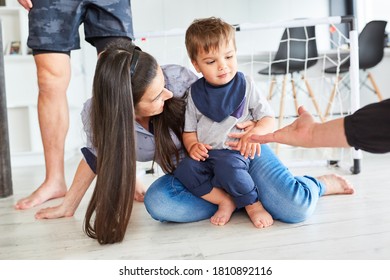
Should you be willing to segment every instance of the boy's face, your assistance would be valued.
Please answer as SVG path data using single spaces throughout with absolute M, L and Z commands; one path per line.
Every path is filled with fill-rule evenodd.
M 196 60 L 192 61 L 194 67 L 198 73 L 202 73 L 207 82 L 213 85 L 218 86 L 223 85 L 231 81 L 237 72 L 237 62 L 236 51 L 233 42 L 231 41 L 227 44 L 221 44 L 218 50 L 214 49 L 205 54 L 203 48 L 198 54 Z

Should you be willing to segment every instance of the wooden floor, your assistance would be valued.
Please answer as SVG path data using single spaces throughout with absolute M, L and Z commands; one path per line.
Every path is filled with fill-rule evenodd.
M 337 168 L 311 164 L 311 166 L 290 166 L 291 171 L 297 175 L 309 174 L 314 176 L 334 172 L 346 176 L 355 185 L 356 194 L 349 196 L 330 196 L 321 198 L 314 215 L 303 223 L 287 224 L 276 221 L 272 227 L 260 230 L 254 228 L 245 213 L 235 213 L 228 224 L 222 227 L 213 226 L 208 220 L 189 224 L 161 223 L 153 220 L 147 213 L 142 203 L 136 203 L 125 240 L 120 244 L 102 246 L 85 235 L 82 230 L 85 209 L 91 192 L 87 193 L 74 217 L 52 220 L 34 220 L 34 214 L 39 208 L 22 211 L 13 210 L 13 205 L 20 198 L 30 193 L 42 180 L 44 171 L 43 166 L 13 169 L 13 181 L 14 195 L 0 200 L 0 259 L 7 260 L 53 259 L 57 260 L 70 259 L 114 259 L 143 260 L 158 259 L 173 260 L 180 259 L 184 260 L 193 259 L 207 260 L 224 259 L 305 260 L 331 260 L 390 259 L 390 155 L 375 155 L 363 154 L 362 173 L 352 176 L 346 167 Z M 79 157 L 67 161 L 66 165 L 69 183 L 71 182 Z M 62 199 L 46 202 L 45 206 L 58 204 Z M 145 182 L 150 182 L 154 177 L 144 177 Z

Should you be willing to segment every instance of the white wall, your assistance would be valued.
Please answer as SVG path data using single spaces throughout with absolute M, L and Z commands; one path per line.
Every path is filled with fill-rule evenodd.
M 271 1 L 247 0 L 200 0 L 196 1 L 184 0 L 133 0 L 132 4 L 134 27 L 136 36 L 148 34 L 149 32 L 178 30 L 184 32 L 194 19 L 212 16 L 220 17 L 231 24 L 256 23 L 267 23 L 306 17 L 327 17 L 329 13 L 327 0 L 319 0 L 315 1 L 305 0 L 275 0 Z M 184 36 L 178 37 L 167 37 L 158 39 L 148 38 L 144 41 L 138 39 L 137 42 L 142 48 L 157 57 L 161 64 L 170 63 L 187 63 L 187 57 L 184 45 Z M 265 50 L 275 49 L 279 42 L 283 28 L 276 30 L 269 30 L 265 37 L 258 36 L 255 32 L 249 31 L 237 32 L 237 45 L 239 54 L 248 54 Z M 184 8 L 186 12 L 182 12 Z
M 386 30 L 390 32 L 390 1 L 386 0 L 356 0 L 357 4 L 358 29 L 361 31 L 366 23 L 372 20 L 383 20 L 388 21 L 388 24 Z

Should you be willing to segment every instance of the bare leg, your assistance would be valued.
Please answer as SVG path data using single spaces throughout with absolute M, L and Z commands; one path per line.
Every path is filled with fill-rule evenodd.
M 65 181 L 64 170 L 64 150 L 65 140 L 69 125 L 69 114 L 66 93 L 70 80 L 70 59 L 68 55 L 56 53 L 47 53 L 34 56 L 37 70 L 39 92 L 38 101 L 38 115 L 44 151 L 46 176 L 44 182 L 29 196 L 18 201 L 15 206 L 16 209 L 27 209 L 39 205 L 48 200 L 64 196 L 67 190 Z
M 218 209 L 215 213 L 210 219 L 210 221 L 212 224 L 221 226 L 226 224 L 229 221 L 232 214 L 236 208 L 236 206 L 230 195 L 225 192 L 225 191 L 219 188 L 213 188 L 211 192 L 201 197 L 204 199 L 214 204 L 218 204 Z
M 273 223 L 273 219 L 271 215 L 267 212 L 259 201 L 258 201 L 253 204 L 249 205 L 245 207 L 246 210 L 248 215 L 255 227 L 260 228 L 268 227 L 272 225 Z
M 324 175 L 317 178 L 317 179 L 321 181 L 325 184 L 326 188 L 324 195 L 343 194 L 352 194 L 354 193 L 354 189 L 351 183 L 344 178 L 344 177 L 334 174 L 327 174 L 329 175 Z

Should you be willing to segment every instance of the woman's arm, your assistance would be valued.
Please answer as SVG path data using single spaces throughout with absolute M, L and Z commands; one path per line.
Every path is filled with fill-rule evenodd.
M 263 118 L 256 122 L 256 123 L 253 129 L 249 130 L 247 134 L 249 134 L 248 139 L 250 135 L 255 134 L 260 134 L 260 135 L 269 133 L 273 131 L 274 129 L 275 121 L 274 117 L 263 117 Z
M 93 181 L 95 177 L 95 173 L 91 169 L 84 159 L 82 159 L 79 164 L 71 186 L 69 190 L 65 196 L 64 200 L 59 206 L 45 208 L 38 211 L 35 216 L 36 219 L 51 219 L 65 217 L 69 217 L 73 216 L 87 190 Z

